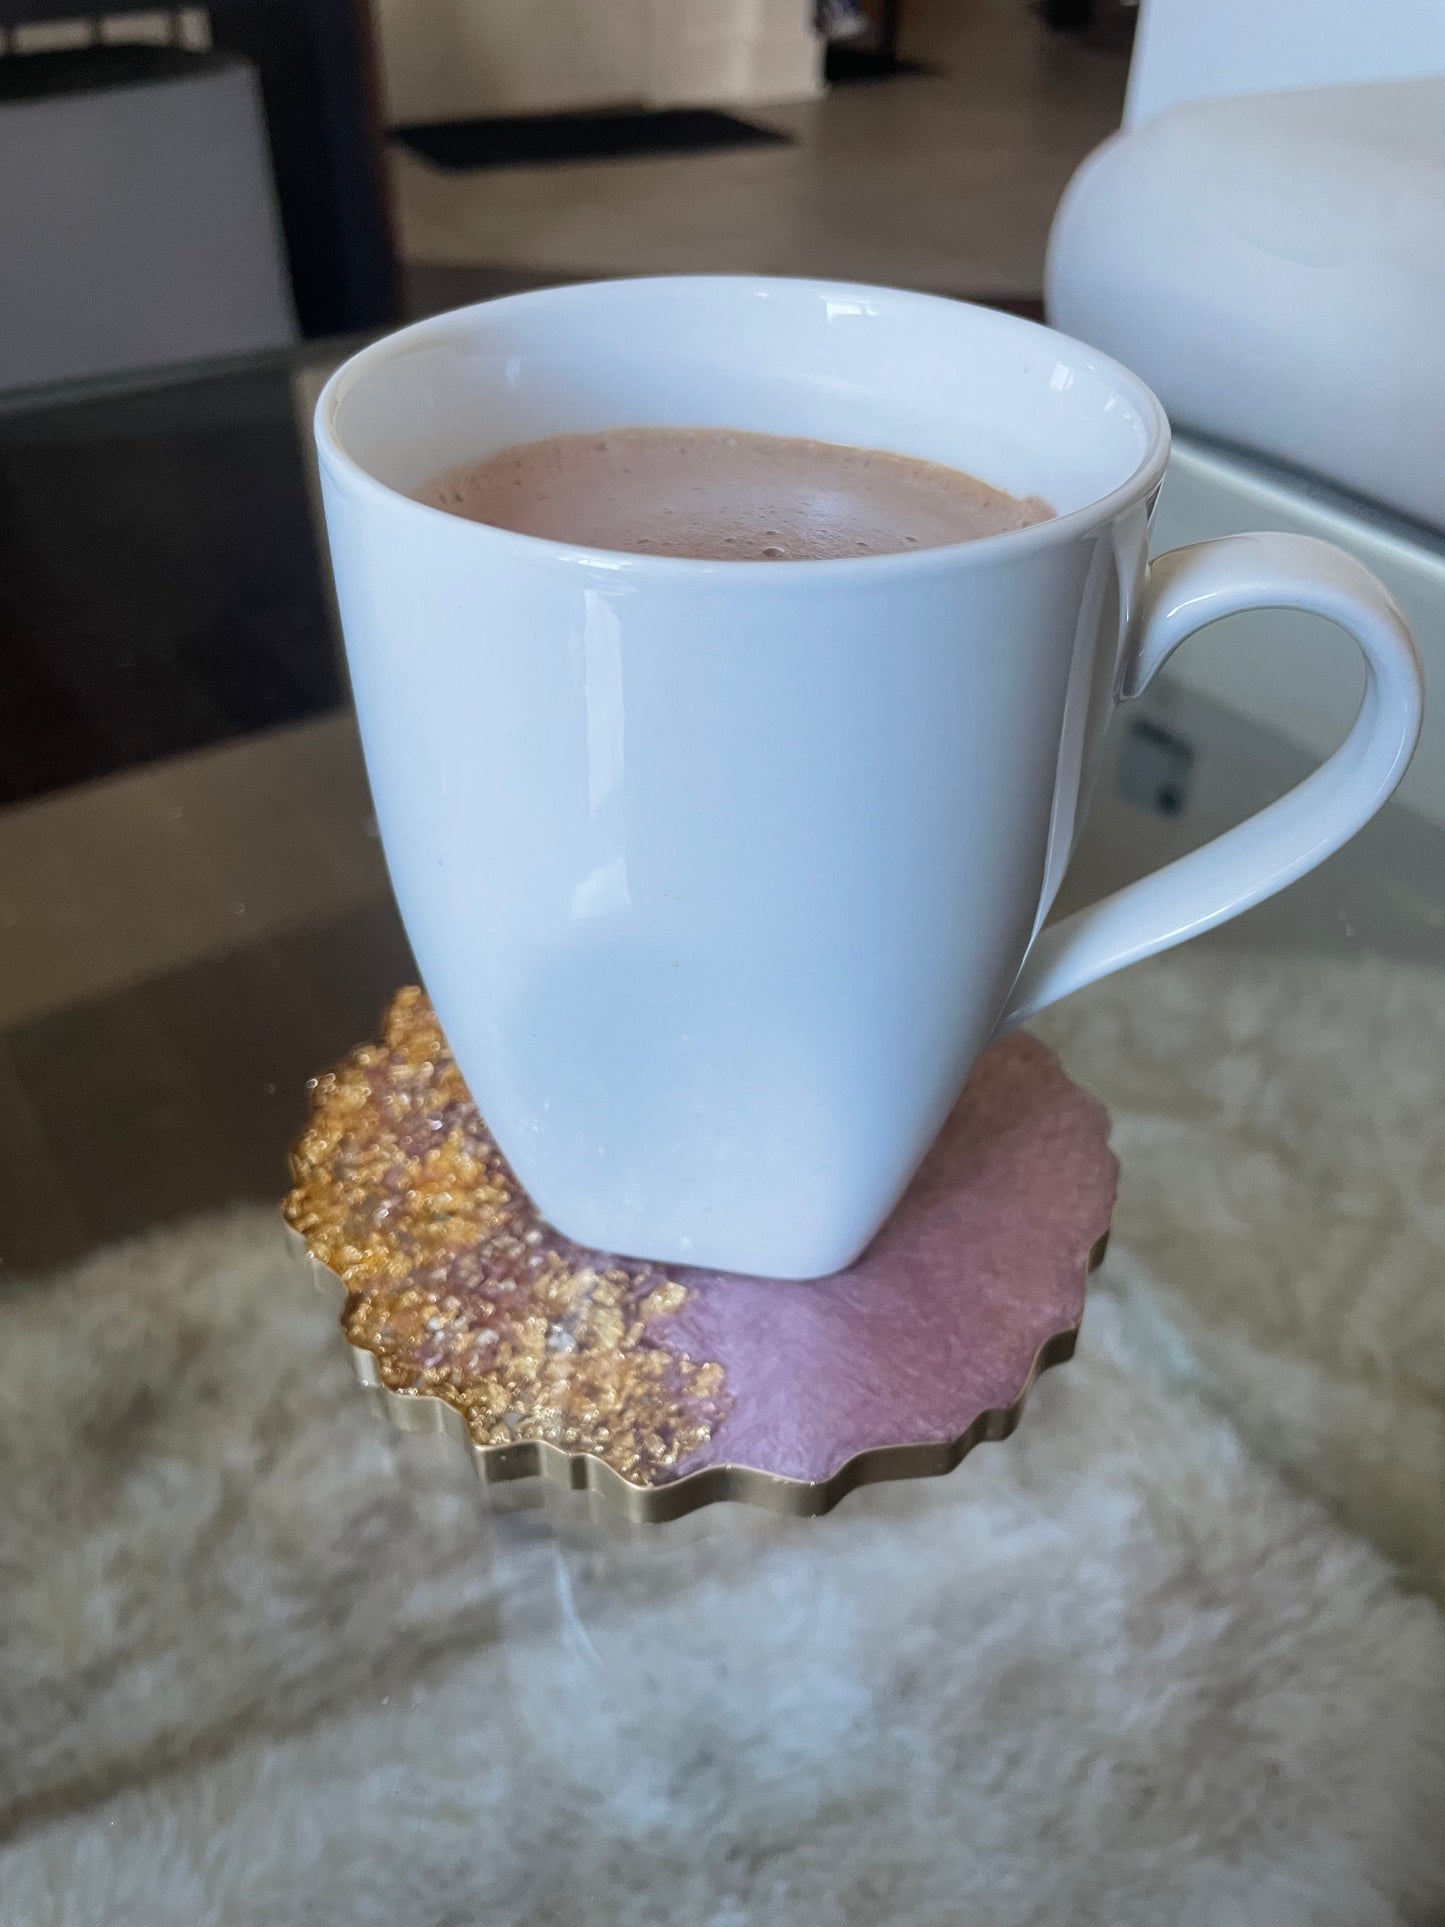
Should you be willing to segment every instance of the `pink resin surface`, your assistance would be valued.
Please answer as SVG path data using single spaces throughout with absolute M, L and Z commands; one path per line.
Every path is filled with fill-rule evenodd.
M 677 1478 L 713 1465 L 743 1465 L 814 1483 L 832 1477 L 852 1456 L 884 1446 L 957 1439 L 986 1411 L 1010 1407 L 1024 1390 L 1041 1348 L 1080 1323 L 1090 1255 L 1109 1228 L 1118 1174 L 1103 1106 L 1069 1079 L 1050 1050 L 1022 1032 L 994 1046 L 979 1062 L 958 1105 L 892 1219 L 859 1262 L 834 1278 L 807 1283 L 764 1281 L 692 1270 L 678 1274 L 690 1297 L 660 1339 L 721 1364 L 733 1403 L 706 1443 L 675 1467 Z

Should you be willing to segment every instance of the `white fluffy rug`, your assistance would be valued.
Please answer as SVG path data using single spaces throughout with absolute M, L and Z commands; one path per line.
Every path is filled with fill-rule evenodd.
M 1019 1434 L 939 1483 L 859 1495 L 818 1524 L 563 1549 L 527 1517 L 488 1523 L 468 1472 L 384 1431 L 356 1394 L 328 1305 L 300 1284 L 271 1215 L 255 1211 L 171 1230 L 0 1298 L 0 1919 L 6 1927 L 481 1927 L 1058 1927 L 1382 1927 L 1445 1914 L 1445 1625 L 1429 1592 L 1445 1593 L 1445 978 L 1432 973 L 1195 951 L 1088 992 L 1051 1018 L 1049 1035 L 1113 1107 L 1125 1175 L 1113 1257 L 1095 1288 L 1078 1360 L 1040 1383 Z

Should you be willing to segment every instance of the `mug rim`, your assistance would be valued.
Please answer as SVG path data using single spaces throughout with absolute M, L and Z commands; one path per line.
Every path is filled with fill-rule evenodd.
M 613 277 L 530 289 L 447 310 L 392 331 L 347 358 L 324 383 L 314 411 L 314 435 L 321 462 L 334 481 L 404 513 L 461 526 L 479 548 L 554 564 L 679 585 L 701 579 L 738 586 L 821 586 L 836 577 L 860 585 L 904 572 L 911 576 L 982 566 L 998 557 L 1047 548 L 1092 532 L 1152 493 L 1162 479 L 1170 452 L 1171 431 L 1163 406 L 1146 383 L 1118 361 L 1047 325 L 978 303 L 906 289 L 809 277 L 700 275 Z M 800 289 L 841 300 L 864 300 L 904 307 L 925 304 L 985 317 L 1002 332 L 1048 342 L 1109 385 L 1134 408 L 1148 431 L 1147 445 L 1131 473 L 1113 489 L 1075 509 L 1023 527 L 930 548 L 868 555 L 790 560 L 784 569 L 776 561 L 664 556 L 599 548 L 503 529 L 430 506 L 381 480 L 344 447 L 336 427 L 336 412 L 350 386 L 435 335 L 443 335 L 484 309 L 582 299 L 593 288 L 663 289 L 706 286 L 736 292 Z

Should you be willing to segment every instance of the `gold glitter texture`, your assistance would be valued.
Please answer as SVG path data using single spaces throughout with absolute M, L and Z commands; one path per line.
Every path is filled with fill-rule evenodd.
M 348 1290 L 342 1324 L 351 1343 L 374 1354 L 382 1382 L 395 1392 L 438 1396 L 462 1412 L 474 1444 L 494 1447 L 531 1439 L 594 1455 L 633 1483 L 649 1486 L 708 1440 L 729 1406 L 721 1368 L 667 1347 L 665 1321 L 687 1300 L 687 1289 L 647 1265 L 601 1257 L 572 1245 L 544 1224 L 516 1182 L 476 1110 L 422 990 L 400 991 L 387 1012 L 382 1042 L 361 1047 L 314 1083 L 309 1125 L 292 1154 L 294 1185 L 283 1210 L 315 1258 L 339 1276 Z

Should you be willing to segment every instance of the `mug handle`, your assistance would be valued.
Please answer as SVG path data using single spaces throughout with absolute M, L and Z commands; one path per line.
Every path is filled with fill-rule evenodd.
M 1420 660 L 1404 618 L 1384 586 L 1350 555 L 1323 541 L 1291 533 L 1238 534 L 1172 550 L 1150 564 L 1120 694 L 1124 701 L 1139 696 L 1184 639 L 1211 622 L 1244 611 L 1282 607 L 1322 616 L 1350 634 L 1366 661 L 1366 687 L 1360 709 L 1342 745 L 1316 770 L 1285 795 L 1191 853 L 1040 931 L 1026 957 L 998 1028 L 1008 1030 L 1073 991 L 1120 968 L 1185 941 L 1234 917 L 1299 878 L 1336 851 L 1376 813 L 1399 784 L 1419 737 L 1425 691 Z

